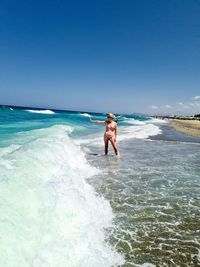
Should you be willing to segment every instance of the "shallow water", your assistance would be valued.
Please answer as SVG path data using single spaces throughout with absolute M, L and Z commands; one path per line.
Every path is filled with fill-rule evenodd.
M 109 230 L 109 241 L 116 250 L 124 254 L 126 262 L 123 266 L 139 266 L 135 264 L 151 263 L 157 266 L 198 266 L 199 262 L 200 240 L 200 188 L 199 184 L 200 176 L 200 144 L 188 144 L 160 141 L 129 140 L 129 142 L 125 142 L 120 144 L 121 155 L 119 159 L 109 157 L 105 158 L 101 157 L 97 159 L 90 157 L 91 164 L 102 170 L 102 173 L 91 178 L 90 181 L 98 193 L 106 197 L 110 202 L 115 214 L 114 227 Z
M 109 156 L 103 156 L 103 126 L 89 123 L 89 118 L 104 119 L 106 114 L 90 114 L 82 112 L 63 112 L 46 110 L 18 109 L 0 108 L 0 115 L 0 250 L 1 266 L 6 267 L 26 267 L 66 267 L 155 266 L 198 266 L 199 262 L 200 248 L 199 228 L 200 222 L 200 189 L 199 185 L 200 175 L 200 145 L 196 143 L 158 140 L 151 141 L 150 138 L 162 136 L 163 123 L 149 118 L 133 116 L 118 116 L 119 124 L 119 133 L 118 142 L 120 150 L 120 157 L 114 157 L 112 150 Z

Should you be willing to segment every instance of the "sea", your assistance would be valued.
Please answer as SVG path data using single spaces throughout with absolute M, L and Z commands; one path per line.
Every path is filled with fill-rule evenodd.
M 106 120 L 106 113 L 95 113 L 22 108 L 2 106 L 0 110 L 0 267 L 7 267 L 156 267 L 195 267 L 200 266 L 200 139 L 187 137 L 177 132 L 169 126 L 168 122 L 146 116 L 120 114 L 116 116 L 118 122 L 119 132 L 117 138 L 120 155 L 116 157 L 110 145 L 109 150 L 109 155 L 105 157 L 104 152 L 103 135 L 105 126 L 91 123 L 90 118 L 97 120 Z

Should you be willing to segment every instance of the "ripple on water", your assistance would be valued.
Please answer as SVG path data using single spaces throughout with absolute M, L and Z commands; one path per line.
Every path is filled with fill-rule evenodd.
M 143 140 L 133 140 L 128 143 L 120 143 L 121 156 L 118 160 L 108 157 L 109 158 L 102 157 L 97 160 L 91 157 L 89 159 L 94 165 L 104 171 L 99 175 L 90 180 L 97 192 L 104 195 L 110 202 L 115 213 L 114 226 L 112 229 L 107 229 L 108 235 L 108 240 L 117 250 L 125 255 L 126 262 L 122 267 L 137 266 L 145 266 L 144 263 L 148 262 L 157 266 L 181 266 L 195 267 L 199 265 L 200 237 L 200 201 L 199 197 L 200 189 L 199 183 L 200 177 L 200 163 L 199 165 L 200 152 L 199 147 L 192 144 L 168 143 L 160 141 L 154 142 L 146 142 Z M 91 147 L 96 150 L 100 148 Z

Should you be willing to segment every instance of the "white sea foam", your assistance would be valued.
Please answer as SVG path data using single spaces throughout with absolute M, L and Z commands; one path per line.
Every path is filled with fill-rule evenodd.
M 13 144 L 7 147 L 4 147 L 0 148 L 0 158 L 2 158 L 2 157 L 15 151 L 20 148 L 20 145 L 13 145 Z
M 12 153 L 20 148 L 20 145 L 11 145 L 7 147 L 0 148 L 0 166 L 1 172 L 3 172 L 3 168 L 12 169 L 12 165 L 10 161 L 11 160 L 6 159 L 6 156 Z
M 120 141 L 127 139 L 137 138 L 138 139 L 145 139 L 151 136 L 154 136 L 162 133 L 162 131 L 158 126 L 151 124 L 145 124 L 143 125 L 124 127 L 120 130 L 118 138 L 119 142 Z
M 0 210 L 1 217 L 0 224 L 1 248 L 0 252 L 1 266 L 16 266 L 25 267 L 29 266 L 40 267 L 47 267 L 51 266 L 56 267 L 66 266 L 71 267 L 109 267 L 119 265 L 124 262 L 122 256 L 114 251 L 105 241 L 105 234 L 104 229 L 112 225 L 113 214 L 109 202 L 102 197 L 98 196 L 93 189 L 87 182 L 86 178 L 91 176 L 98 172 L 98 170 L 90 166 L 85 158 L 83 153 L 77 145 L 69 138 L 68 133 L 72 129 L 66 126 L 54 126 L 46 129 L 34 130 L 27 133 L 22 133 L 20 137 L 24 134 L 24 143 L 21 147 L 9 148 L 6 153 L 4 150 L 4 159 L 8 160 L 12 166 L 12 169 L 4 167 L 0 174 L 1 181 L 0 194 L 1 205 Z
M 145 263 L 141 265 L 139 266 L 141 267 L 156 267 L 156 265 L 149 263 Z
M 134 126 L 128 126 L 121 127 L 119 134 L 118 140 L 121 141 L 127 139 L 137 138 L 138 139 L 145 139 L 151 136 L 154 136 L 162 133 L 162 130 L 160 129 L 158 124 L 165 123 L 167 122 L 165 121 L 154 118 L 151 118 L 151 120 L 142 121 L 131 118 L 129 118 L 125 121 Z
M 128 263 L 131 265 L 129 266 L 138 267 L 156 267 L 156 265 L 149 263 L 138 264 L 132 263 Z
M 132 118 L 128 119 L 125 121 L 130 124 L 137 125 L 145 125 L 145 122 L 144 121 L 140 121 Z
M 162 130 L 158 127 L 160 126 L 148 123 L 143 123 L 145 124 L 141 124 L 137 125 L 138 124 L 127 126 L 119 126 L 118 137 L 117 135 L 117 140 L 120 141 L 131 139 L 146 139 L 152 136 L 154 136 L 162 133 Z M 88 138 L 77 139 L 75 142 L 77 144 L 88 144 L 88 143 L 100 146 L 104 143 L 103 142 L 102 133 L 95 133 L 97 134 L 92 134 L 86 137 Z
M 81 116 L 90 117 L 91 117 L 91 115 L 87 113 L 80 113 Z
M 160 119 L 149 117 L 151 119 L 145 122 L 147 123 L 160 124 L 164 124 L 168 123 L 168 121 L 163 119 L 164 120 Z
M 54 114 L 56 113 L 51 110 L 25 110 L 28 112 L 32 113 L 45 114 Z

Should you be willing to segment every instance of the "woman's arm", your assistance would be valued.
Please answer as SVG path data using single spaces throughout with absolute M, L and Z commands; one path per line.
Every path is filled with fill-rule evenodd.
M 100 124 L 105 124 L 107 122 L 103 121 L 95 120 L 90 119 L 90 122 Z

